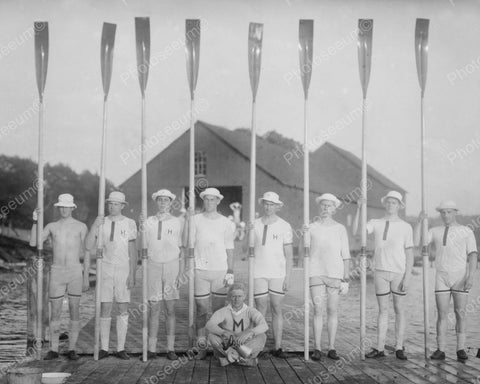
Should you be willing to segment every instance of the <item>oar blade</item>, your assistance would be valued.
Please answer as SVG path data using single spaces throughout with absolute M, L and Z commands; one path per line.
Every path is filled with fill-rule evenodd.
M 185 40 L 187 63 L 187 73 L 189 84 L 191 96 L 192 100 L 193 99 L 198 77 L 199 66 L 200 52 L 200 35 L 201 31 L 200 26 L 200 19 L 186 19 L 186 35 Z
M 367 91 L 370 77 L 371 65 L 372 48 L 373 32 L 373 19 L 359 19 L 358 26 L 358 53 L 359 67 L 360 79 L 363 92 L 363 97 L 366 98 Z
M 144 96 L 147 84 L 149 72 L 150 58 L 150 21 L 148 17 L 136 17 L 135 20 L 136 44 L 137 62 L 137 69 L 142 96 Z
M 255 23 L 249 23 L 248 46 L 248 53 L 249 71 L 250 81 L 253 99 L 255 101 L 259 83 L 261 64 L 262 43 L 263 39 L 263 24 Z
M 113 58 L 114 47 L 116 30 L 116 24 L 104 23 L 103 25 L 101 43 L 101 50 L 100 54 L 101 58 L 101 67 L 102 81 L 105 98 L 107 98 L 109 91 L 111 81 Z
M 311 79 L 312 70 L 313 54 L 313 46 L 314 24 L 313 20 L 303 19 L 299 21 L 299 46 L 300 66 L 300 70 L 302 82 L 305 98 L 309 97 L 308 96 L 308 91 Z
M 47 74 L 48 64 L 49 42 L 49 37 L 48 22 L 34 22 L 35 51 L 35 55 L 36 77 L 38 90 L 41 102 L 43 99 L 43 95 L 45 87 Z
M 427 76 L 428 54 L 428 43 L 429 23 L 429 19 L 425 19 L 417 18 L 416 22 L 415 35 L 415 43 L 416 65 L 418 77 L 422 95 L 423 96 L 425 89 Z

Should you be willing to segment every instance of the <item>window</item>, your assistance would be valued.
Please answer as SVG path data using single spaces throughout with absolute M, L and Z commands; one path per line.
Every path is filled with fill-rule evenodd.
M 206 176 L 207 170 L 207 161 L 206 152 L 204 151 L 199 151 L 195 152 L 195 176 Z

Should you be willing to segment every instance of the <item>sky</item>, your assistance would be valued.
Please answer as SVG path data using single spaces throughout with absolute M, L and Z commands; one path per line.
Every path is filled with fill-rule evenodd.
M 430 215 L 440 200 L 455 199 L 464 214 L 480 214 L 480 200 L 477 196 L 480 173 L 476 172 L 480 159 L 480 2 L 471 0 L 222 0 L 89 0 L 1 0 L 0 8 L 0 153 L 37 159 L 38 97 L 35 79 L 33 21 L 48 21 L 50 36 L 49 64 L 45 94 L 46 122 L 46 162 L 67 164 L 77 171 L 99 169 L 103 98 L 100 70 L 100 41 L 103 22 L 117 23 L 113 70 L 108 107 L 107 177 L 118 185 L 139 169 L 141 98 L 136 69 L 134 17 L 151 17 L 151 65 L 146 94 L 147 136 L 153 144 L 147 148 L 147 158 L 151 159 L 189 128 L 188 118 L 190 105 L 184 45 L 185 18 L 201 18 L 200 67 L 196 93 L 197 118 L 230 129 L 251 126 L 251 93 L 248 75 L 247 39 L 249 22 L 264 23 L 261 73 L 257 99 L 257 130 L 260 135 L 272 130 L 299 141 L 303 140 L 303 92 L 299 76 L 298 21 L 303 18 L 314 19 L 314 65 L 309 95 L 309 132 L 312 150 L 316 149 L 330 126 L 329 142 L 361 156 L 361 119 L 357 117 L 362 100 L 358 66 L 356 35 L 358 18 L 374 19 L 372 63 L 366 120 L 368 163 L 407 190 L 407 214 L 416 214 L 420 208 L 420 92 L 415 65 L 414 34 L 416 18 L 430 18 L 428 70 L 425 98 L 427 207 Z

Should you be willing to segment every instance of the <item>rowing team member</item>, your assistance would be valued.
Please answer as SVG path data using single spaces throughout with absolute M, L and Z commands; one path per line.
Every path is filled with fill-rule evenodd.
M 254 298 L 258 312 L 244 304 L 245 288 L 241 285 L 234 285 L 233 262 L 233 229 L 230 221 L 216 210 L 224 196 L 215 188 L 208 188 L 200 194 L 204 204 L 204 212 L 193 216 L 195 260 L 195 291 L 198 359 L 206 358 L 207 330 L 211 333 L 209 340 L 222 364 L 233 362 L 254 365 L 265 344 L 267 327 L 265 317 L 269 301 L 272 314 L 272 327 L 275 345 L 270 354 L 283 358 L 287 356 L 282 349 L 283 318 L 282 309 L 284 297 L 289 288 L 292 265 L 292 230 L 290 225 L 276 214 L 283 205 L 276 193 L 267 191 L 259 201 L 264 210 L 264 215 L 248 226 L 255 234 Z M 100 359 L 108 356 L 112 306 L 115 299 L 120 313 L 116 319 L 118 358 L 129 359 L 125 346 L 128 324 L 128 307 L 131 289 L 135 286 L 137 228 L 135 222 L 121 214 L 127 204 L 124 193 L 113 191 L 107 200 L 109 216 L 97 218 L 88 235 L 85 225 L 72 217 L 72 212 L 76 207 L 71 194 L 61 194 L 55 206 L 59 208 L 61 218 L 56 222 L 48 224 L 43 231 L 43 240 L 52 239 L 54 256 L 50 276 L 49 294 L 52 307 L 50 323 L 50 350 L 44 359 L 58 358 L 59 323 L 63 296 L 67 291 L 70 302 L 70 332 L 68 358 L 78 359 L 75 349 L 79 331 L 79 306 L 82 289 L 88 289 L 89 252 L 98 246 L 100 233 L 102 238 L 104 272 L 100 284 L 101 307 L 100 324 L 101 346 Z M 165 188 L 151 195 L 159 210 L 155 216 L 140 219 L 140 225 L 145 226 L 148 254 L 148 299 L 150 305 L 148 343 L 148 359 L 156 358 L 160 303 L 164 302 L 166 315 L 167 359 L 178 360 L 175 350 L 175 309 L 179 296 L 179 287 L 185 270 L 183 241 L 188 230 L 185 220 L 173 216 L 170 212 L 175 195 Z M 332 218 L 341 203 L 333 194 L 325 193 L 316 199 L 319 214 L 311 225 L 304 228 L 304 234 L 310 236 L 311 246 L 310 290 L 314 306 L 314 348 L 312 360 L 320 360 L 324 301 L 327 309 L 328 358 L 339 360 L 334 344 L 338 322 L 338 295 L 348 291 L 350 256 L 346 228 Z M 379 309 L 377 324 L 377 347 L 365 356 L 372 358 L 385 357 L 384 347 L 388 323 L 388 295 L 392 292 L 396 318 L 396 358 L 406 360 L 403 342 L 405 327 L 404 299 L 408 291 L 413 260 L 413 239 L 411 226 L 398 217 L 399 210 L 404 207 L 401 194 L 391 191 L 380 200 L 385 208 L 385 217 L 367 222 L 367 232 L 375 235 L 375 288 Z M 465 361 L 465 309 L 468 291 L 472 286 L 477 257 L 477 250 L 472 230 L 456 222 L 457 206 L 448 200 L 437 207 L 444 225 L 429 230 L 427 242 L 435 244 L 437 258 L 436 263 L 437 341 L 438 347 L 431 359 L 444 359 L 446 324 L 450 295 L 453 296 L 457 325 L 457 357 Z M 207 324 L 207 313 L 211 294 L 214 315 Z M 36 209 L 30 244 L 36 244 Z M 357 231 L 361 204 L 360 200 L 352 230 Z M 223 321 L 231 313 L 233 323 Z M 226 298 L 231 303 L 224 308 Z M 426 218 L 422 212 L 420 220 Z M 83 271 L 80 263 L 83 258 Z

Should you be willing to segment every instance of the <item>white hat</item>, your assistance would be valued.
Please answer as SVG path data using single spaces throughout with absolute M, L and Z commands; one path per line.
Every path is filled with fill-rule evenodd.
M 127 203 L 125 197 L 124 193 L 123 193 L 119 191 L 114 191 L 110 193 L 108 199 L 106 199 L 106 202 L 114 202 L 121 203 L 127 205 L 128 205 L 128 201 Z
M 224 197 L 217 188 L 206 188 L 205 190 L 200 193 L 200 198 L 203 200 L 206 195 L 207 197 L 207 195 L 216 197 L 222 200 Z
M 59 207 L 66 207 L 77 208 L 77 206 L 74 202 L 74 197 L 70 194 L 66 193 L 64 194 L 60 194 L 58 197 L 58 202 L 54 204 L 54 206 Z
M 273 192 L 265 192 L 263 196 L 264 197 L 259 198 L 258 202 L 259 202 L 260 205 L 262 202 L 263 201 L 268 201 L 278 205 L 283 206 L 283 202 L 279 200 L 279 196 L 277 193 Z
M 393 198 L 397 199 L 400 203 L 402 207 L 405 207 L 402 196 L 399 192 L 395 191 L 389 191 L 385 196 L 381 198 L 381 203 L 384 204 L 386 199 L 389 198 Z
M 171 199 L 172 201 L 175 200 L 176 196 L 176 195 L 171 192 L 167 189 L 162 189 L 152 194 L 152 198 L 155 202 L 156 201 L 158 197 L 167 197 Z
M 337 197 L 330 193 L 324 193 L 315 199 L 315 201 L 318 205 L 322 200 L 332 201 L 335 205 L 335 208 L 338 208 L 341 204 L 341 202 Z
M 441 210 L 448 209 L 453 209 L 458 211 L 458 209 L 456 203 L 452 200 L 444 200 L 446 201 L 442 201 L 436 208 L 436 209 L 439 213 Z

